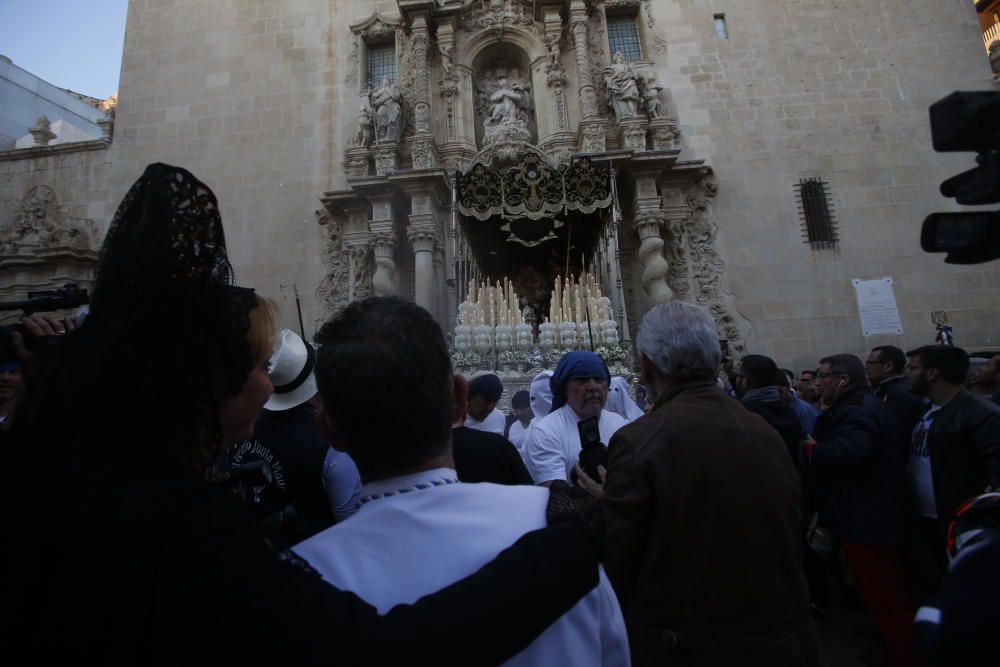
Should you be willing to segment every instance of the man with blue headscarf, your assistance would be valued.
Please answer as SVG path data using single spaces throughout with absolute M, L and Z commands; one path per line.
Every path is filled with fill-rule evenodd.
M 603 409 L 607 400 L 610 377 L 606 364 L 600 357 L 590 351 L 572 351 L 561 357 L 550 380 L 552 395 L 552 410 L 548 415 L 534 423 L 525 441 L 523 455 L 528 468 L 536 484 L 547 485 L 555 481 L 567 481 L 578 460 L 582 447 L 577 424 L 582 420 L 598 416 L 601 442 L 607 444 L 615 432 L 627 423 L 621 416 Z

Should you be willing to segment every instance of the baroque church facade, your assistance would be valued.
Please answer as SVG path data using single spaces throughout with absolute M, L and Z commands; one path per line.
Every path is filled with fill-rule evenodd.
M 953 207 L 936 192 L 939 182 L 971 165 L 971 157 L 933 153 L 926 107 L 954 90 L 989 89 L 993 84 L 972 3 L 955 0 L 820 1 L 812 0 L 222 0 L 218 2 L 131 0 L 117 107 L 108 116 L 103 139 L 49 144 L 40 132 L 34 146 L 0 152 L 0 299 L 24 298 L 27 291 L 91 279 L 99 239 L 121 197 L 148 162 L 163 161 L 187 167 L 218 194 L 237 281 L 281 302 L 285 326 L 297 329 L 296 296 L 306 334 L 353 298 L 394 293 L 427 307 L 449 333 L 473 283 L 510 279 L 531 319 L 543 321 L 554 278 L 590 272 L 608 297 L 624 340 L 651 306 L 676 297 L 709 308 L 729 349 L 770 355 L 789 368 L 811 367 L 821 355 L 890 343 L 906 348 L 934 340 L 935 318 L 947 317 L 959 345 L 982 350 L 1000 342 L 1000 265 L 951 266 L 919 249 L 919 224 L 928 213 Z M 863 336 L 852 280 L 891 278 L 903 333 Z

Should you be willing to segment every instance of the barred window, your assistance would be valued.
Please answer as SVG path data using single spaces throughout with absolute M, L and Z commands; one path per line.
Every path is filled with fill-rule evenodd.
M 389 44 L 383 45 L 369 45 L 367 49 L 367 64 L 368 84 L 370 88 L 380 88 L 383 77 L 388 77 L 391 83 L 396 83 L 396 65 L 394 45 Z
M 816 249 L 834 248 L 838 241 L 837 231 L 827 184 L 821 178 L 802 178 L 796 186 L 799 202 L 799 212 L 802 223 L 804 240 Z
M 610 49 L 612 56 L 617 52 L 621 51 L 627 61 L 641 60 L 643 56 L 636 22 L 634 16 L 607 17 L 607 25 Z

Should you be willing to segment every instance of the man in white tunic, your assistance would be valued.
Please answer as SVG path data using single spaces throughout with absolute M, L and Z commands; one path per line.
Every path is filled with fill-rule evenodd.
M 336 447 L 346 449 L 356 460 L 365 483 L 356 515 L 294 547 L 328 582 L 355 593 L 384 613 L 397 604 L 411 602 L 473 573 L 526 532 L 544 526 L 549 490 L 536 487 L 460 483 L 454 470 L 450 441 L 452 408 L 456 396 L 464 393 L 464 382 L 454 383 L 445 339 L 430 314 L 418 306 L 395 299 L 380 299 L 374 316 L 364 301 L 349 307 L 319 332 L 320 347 L 316 372 L 326 412 L 327 429 Z M 558 665 L 619 667 L 631 665 L 626 632 L 618 602 L 602 569 L 597 586 L 506 665 Z M 417 383 L 422 388 L 418 419 L 410 419 L 406 441 L 378 437 L 378 425 L 358 416 L 368 395 L 350 390 L 350 386 L 378 386 L 382 397 L 397 405 L 407 404 Z M 369 355 L 356 345 L 359 330 L 374 324 L 371 317 L 386 325 Z M 405 358 L 406 370 L 392 363 Z M 346 389 L 341 377 L 352 378 Z
M 602 443 L 606 446 L 615 432 L 627 423 L 621 416 L 603 409 L 607 400 L 610 375 L 605 362 L 593 352 L 575 351 L 566 354 L 560 360 L 550 381 L 553 399 L 551 412 L 545 417 L 533 423 L 525 442 L 523 452 L 527 467 L 537 485 L 547 485 L 557 481 L 568 481 L 572 470 L 577 464 L 582 447 L 577 423 L 599 415 L 599 429 Z
M 523 446 L 529 428 L 531 424 L 533 415 L 530 403 L 530 397 L 529 392 L 525 390 L 521 390 L 514 394 L 511 401 L 512 410 L 517 419 L 510 425 L 507 438 L 515 447 L 521 453 Z
M 506 425 L 506 419 L 504 415 L 496 406 L 503 392 L 503 386 L 498 376 L 491 373 L 484 373 L 474 376 L 468 383 L 468 410 L 465 426 L 477 430 L 489 432 L 504 436 Z

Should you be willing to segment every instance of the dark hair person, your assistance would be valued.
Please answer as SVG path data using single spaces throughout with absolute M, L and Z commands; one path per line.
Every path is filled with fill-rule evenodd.
M 205 471 L 226 444 L 247 436 L 258 411 L 272 391 L 265 369 L 275 329 L 274 306 L 248 289 L 233 286 L 217 202 L 211 191 L 185 170 L 154 163 L 124 197 L 105 239 L 90 314 L 80 329 L 65 336 L 15 418 L 9 483 L 4 486 L 9 536 L 3 600 L 16 619 L 7 626 L 8 647 L 38 663 L 71 659 L 85 663 L 144 665 L 198 663 L 268 665 L 497 664 L 517 653 L 597 584 L 597 548 L 581 525 L 568 521 L 528 535 L 475 574 L 410 606 L 398 606 L 383 617 L 353 594 L 326 585 L 304 561 L 277 557 L 264 543 L 257 520 L 237 497 L 205 481 Z

